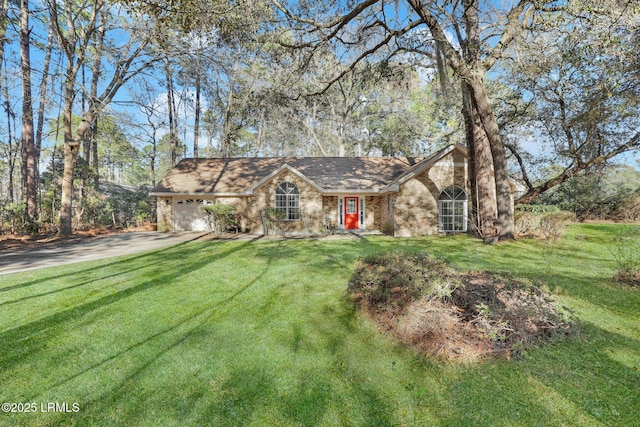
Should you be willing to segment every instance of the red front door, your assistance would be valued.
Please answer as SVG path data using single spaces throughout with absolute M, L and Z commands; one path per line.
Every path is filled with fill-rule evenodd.
M 359 211 L 358 207 L 359 199 L 356 197 L 345 197 L 344 208 L 344 223 L 345 229 L 359 229 Z

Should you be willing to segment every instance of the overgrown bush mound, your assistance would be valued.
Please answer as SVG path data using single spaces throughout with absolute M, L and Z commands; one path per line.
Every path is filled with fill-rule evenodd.
M 353 298 L 380 312 L 390 312 L 402 314 L 408 304 L 420 298 L 429 300 L 449 298 L 453 290 L 462 284 L 457 274 L 443 262 L 422 254 L 409 254 L 400 252 L 369 256 L 357 262 L 356 272 L 349 284 L 349 289 Z
M 554 339 L 567 334 L 572 323 L 567 313 L 553 301 L 550 296 L 526 280 L 483 272 L 458 273 L 445 263 L 423 254 L 408 254 L 399 252 L 366 257 L 359 261 L 348 288 L 351 298 L 381 325 L 403 342 L 416 348 L 422 353 L 440 358 L 471 361 L 493 356 L 512 358 L 533 345 Z

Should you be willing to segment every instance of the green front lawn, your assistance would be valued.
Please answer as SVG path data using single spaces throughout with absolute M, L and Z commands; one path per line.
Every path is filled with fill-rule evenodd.
M 354 240 L 270 240 L 190 243 L 149 253 L 0 277 L 0 402 L 36 405 L 37 413 L 0 413 L 0 425 L 265 425 L 409 425 L 500 425 L 637 425 L 640 418 L 640 291 L 611 281 L 616 269 L 608 250 L 616 225 L 575 225 L 564 239 L 552 245 L 526 240 L 491 247 L 466 236 L 426 239 L 394 239 L 380 236 Z M 528 352 L 519 360 L 464 365 L 428 360 L 397 344 L 354 309 L 344 296 L 355 258 L 368 254 L 398 249 L 431 253 L 452 263 L 456 268 L 515 272 L 545 287 L 576 315 L 578 331 L 569 339 Z M 67 403 L 70 413 L 43 410 L 49 402 Z

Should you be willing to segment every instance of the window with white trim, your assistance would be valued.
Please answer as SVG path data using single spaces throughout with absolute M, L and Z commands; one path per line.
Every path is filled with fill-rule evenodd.
M 438 206 L 439 212 L 439 231 L 446 232 L 463 232 L 467 231 L 467 213 L 468 197 L 466 192 L 461 187 L 455 186 L 448 187 L 440 194 Z
M 284 220 L 300 220 L 300 193 L 298 188 L 293 184 L 289 182 L 284 182 L 277 187 L 275 193 L 275 210 Z

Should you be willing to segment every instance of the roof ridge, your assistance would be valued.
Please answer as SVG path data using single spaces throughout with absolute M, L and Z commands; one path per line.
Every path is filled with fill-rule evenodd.
M 423 167 L 427 167 L 449 150 L 455 150 L 456 146 L 450 145 L 424 158 L 385 156 L 371 156 L 349 157 L 327 156 L 322 157 L 304 156 L 271 157 L 189 158 L 181 159 L 153 189 L 152 193 L 170 194 L 247 195 L 263 183 L 276 176 L 285 169 L 289 169 L 320 191 L 331 192 L 347 191 L 376 193 L 384 190 L 391 191 L 391 186 L 401 184 L 400 180 L 407 180 Z

